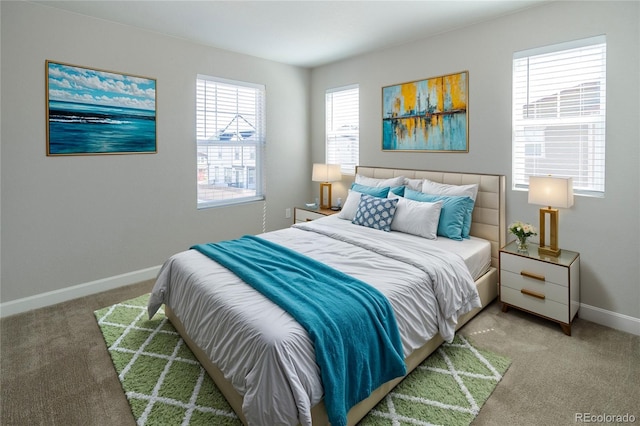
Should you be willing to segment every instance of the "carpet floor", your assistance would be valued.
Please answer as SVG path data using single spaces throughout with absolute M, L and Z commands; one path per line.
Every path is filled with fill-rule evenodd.
M 242 425 L 228 403 L 162 312 L 157 313 L 150 321 L 147 317 L 146 308 L 148 294 L 95 311 L 96 318 L 135 419 L 139 425 Z M 510 364 L 510 360 L 494 353 L 477 349 L 463 336 L 457 335 L 451 344 L 444 344 L 405 379 L 360 422 L 364 426 L 376 426 L 405 424 L 426 425 L 433 424 L 456 425 L 469 425 L 502 378 Z
M 566 336 L 556 323 L 513 309 L 503 313 L 497 299 L 459 330 L 459 334 L 469 339 L 478 347 L 508 356 L 512 361 L 511 366 L 473 421 L 472 426 L 497 426 L 575 425 L 580 415 L 633 415 L 637 425 L 640 417 L 640 336 L 622 332 L 582 319 L 579 313 L 572 326 L 572 336 Z M 93 426 L 136 426 L 135 420 L 94 315 L 95 311 L 118 302 L 131 299 L 151 291 L 155 280 L 149 280 L 0 319 L 0 425 Z

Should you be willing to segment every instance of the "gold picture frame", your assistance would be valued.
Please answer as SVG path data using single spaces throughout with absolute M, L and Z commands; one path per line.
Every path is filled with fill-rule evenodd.
M 156 125 L 156 79 L 95 69 L 47 60 L 45 64 L 46 96 L 46 141 L 47 156 L 127 154 L 157 153 Z
M 382 151 L 407 151 L 430 152 L 465 153 L 469 152 L 468 135 L 468 70 L 456 73 L 384 87 L 382 91 Z

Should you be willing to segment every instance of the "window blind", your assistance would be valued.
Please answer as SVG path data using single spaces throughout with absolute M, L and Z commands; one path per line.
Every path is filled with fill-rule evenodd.
M 261 85 L 198 75 L 196 87 L 196 111 L 198 208 L 209 207 L 263 199 L 263 163 L 265 140 L 265 88 Z
M 354 175 L 359 159 L 359 89 L 358 84 L 344 87 L 327 90 L 325 107 L 326 129 L 326 164 L 341 164 L 341 173 Z
M 599 36 L 515 53 L 513 57 L 513 113 L 512 117 L 513 133 L 512 145 L 513 185 L 515 189 L 527 189 L 530 175 L 553 175 L 573 178 L 574 192 L 577 194 L 603 196 L 605 188 L 606 67 L 606 36 Z

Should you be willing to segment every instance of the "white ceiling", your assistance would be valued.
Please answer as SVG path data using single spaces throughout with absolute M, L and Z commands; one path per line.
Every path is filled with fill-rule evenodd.
M 553 0 L 447 0 L 381 1 L 94 1 L 44 1 L 36 1 L 48 6 L 169 35 L 203 44 L 297 66 L 314 67 L 356 55 L 386 48 L 474 24 Z

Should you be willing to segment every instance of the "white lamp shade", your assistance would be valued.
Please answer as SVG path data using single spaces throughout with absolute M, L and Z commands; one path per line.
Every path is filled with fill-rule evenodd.
M 574 205 L 573 186 L 572 178 L 545 176 L 531 176 L 529 179 L 529 186 L 528 203 L 547 206 L 557 208 L 568 208 Z
M 312 177 L 312 181 L 319 182 L 330 182 L 339 181 L 341 178 L 341 168 L 339 164 L 328 164 L 314 163 L 313 166 Z

